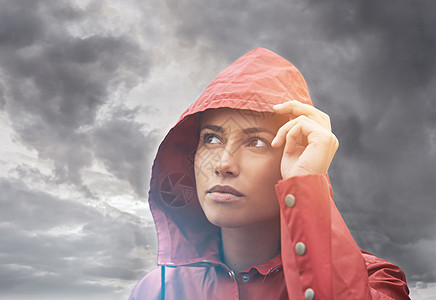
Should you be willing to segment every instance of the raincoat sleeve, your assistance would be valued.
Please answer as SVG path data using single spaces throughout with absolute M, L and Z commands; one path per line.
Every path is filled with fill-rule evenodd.
M 305 175 L 282 180 L 275 186 L 280 205 L 281 214 L 282 256 L 286 285 L 290 299 L 319 299 L 330 300 L 352 299 L 356 300 L 379 299 L 409 299 L 405 275 L 399 267 L 360 250 L 351 235 L 333 201 L 331 186 L 327 177 L 320 175 Z

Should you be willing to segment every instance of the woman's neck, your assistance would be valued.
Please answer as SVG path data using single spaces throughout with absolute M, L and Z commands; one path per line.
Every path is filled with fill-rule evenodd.
M 280 220 L 277 218 L 268 223 L 263 222 L 258 224 L 240 228 L 221 228 L 222 242 L 222 254 L 224 263 L 237 274 L 237 273 L 250 267 L 264 263 L 280 253 Z

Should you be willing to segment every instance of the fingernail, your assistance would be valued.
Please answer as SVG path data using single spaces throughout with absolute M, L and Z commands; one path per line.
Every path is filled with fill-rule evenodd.
M 272 146 L 276 141 L 276 139 L 278 138 L 274 137 L 271 143 Z

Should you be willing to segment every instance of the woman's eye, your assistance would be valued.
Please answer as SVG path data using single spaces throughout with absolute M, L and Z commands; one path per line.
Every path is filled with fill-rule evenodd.
M 258 138 L 255 138 L 251 140 L 248 145 L 250 147 L 258 147 L 256 148 L 262 147 L 266 147 L 269 145 L 266 142 Z
M 205 144 L 220 144 L 221 142 L 221 141 L 219 137 L 213 134 L 205 134 L 203 138 L 204 145 Z

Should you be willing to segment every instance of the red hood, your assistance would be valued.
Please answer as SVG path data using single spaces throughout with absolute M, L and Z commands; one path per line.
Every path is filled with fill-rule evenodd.
M 182 115 L 175 126 L 171 129 L 160 146 L 152 170 L 152 176 L 149 195 L 149 202 L 156 226 L 159 246 L 158 253 L 158 264 L 162 265 L 183 264 L 190 264 L 204 261 L 219 262 L 219 228 L 208 222 L 199 204 L 195 189 L 195 181 L 193 165 L 193 158 L 198 141 L 196 130 L 197 113 L 210 109 L 224 107 L 238 109 L 245 109 L 263 112 L 273 112 L 272 106 L 290 100 L 298 100 L 304 103 L 312 104 L 306 83 L 299 71 L 288 61 L 276 54 L 266 49 L 256 48 L 237 60 L 219 74 L 200 96 Z

